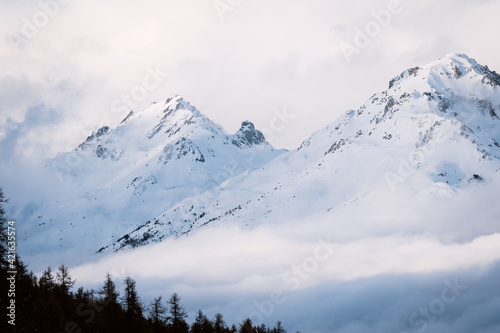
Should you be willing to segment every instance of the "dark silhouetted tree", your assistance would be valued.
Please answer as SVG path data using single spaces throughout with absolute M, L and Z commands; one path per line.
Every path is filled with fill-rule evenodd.
M 194 323 L 191 325 L 191 329 L 190 332 L 193 333 L 201 333 L 203 332 L 202 327 L 203 323 L 206 318 L 206 317 L 201 310 L 199 310 L 196 315 Z
M 279 321 L 278 321 L 274 329 L 273 328 L 273 333 L 287 333 L 287 331 L 282 327 L 282 323 Z
M 55 287 L 55 282 L 50 265 L 42 274 L 42 275 L 39 280 L 39 284 L 43 297 L 47 300 L 53 292 Z
M 70 275 L 68 267 L 64 265 L 60 265 L 57 273 L 56 274 L 56 283 L 57 281 L 59 287 L 64 294 L 69 294 L 71 288 L 73 287 L 76 280 L 73 280 Z
M 240 323 L 240 326 L 239 333 L 255 333 L 251 319 L 245 319 L 241 325 Z
M 141 316 L 143 311 L 143 306 L 136 289 L 136 281 L 129 277 L 124 280 L 125 285 L 125 289 L 124 294 L 122 298 L 122 304 L 124 309 L 129 316 Z
M 169 311 L 170 315 L 168 319 L 172 333 L 185 333 L 189 331 L 189 327 L 185 320 L 187 314 L 183 308 L 180 303 L 180 298 L 176 292 L 171 297 L 169 301 L 170 310 Z
M 265 324 L 261 324 L 260 326 L 256 327 L 255 328 L 256 333 L 269 333 L 267 328 Z
M 200 309 L 197 313 L 195 320 L 191 327 L 191 333 L 214 333 L 214 328 L 212 322 L 205 316 L 201 310 Z
M 111 275 L 107 272 L 103 287 L 98 291 L 99 298 L 99 302 L 104 305 L 108 305 L 112 303 L 118 303 L 118 300 L 119 294 L 117 290 L 116 285 L 112 279 Z
M 214 333 L 214 329 L 212 321 L 210 320 L 205 316 L 202 326 L 202 332 L 205 333 Z
M 214 333 L 226 333 L 229 331 L 225 322 L 222 314 L 218 313 L 215 316 L 213 323 L 214 329 Z
M 125 312 L 126 324 L 126 332 L 142 332 L 143 330 L 144 319 L 143 314 L 143 305 L 140 299 L 136 289 L 136 282 L 132 278 L 128 277 L 124 280 L 125 285 L 125 289 L 124 294 L 122 298 L 122 302 L 123 308 Z
M 151 303 L 149 309 L 149 317 L 153 324 L 153 328 L 155 333 L 164 332 L 166 328 L 166 317 L 167 309 L 162 303 L 162 296 L 158 296 L 160 297 L 154 299 Z
M 123 312 L 119 302 L 119 293 L 117 290 L 115 282 L 112 280 L 112 276 L 107 272 L 102 288 L 97 291 L 98 297 L 98 310 L 100 310 L 98 320 L 102 329 L 102 331 L 107 332 L 124 330 Z

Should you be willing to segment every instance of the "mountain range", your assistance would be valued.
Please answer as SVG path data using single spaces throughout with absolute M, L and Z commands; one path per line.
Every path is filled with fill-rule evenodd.
M 74 249 L 88 253 L 106 253 L 130 249 L 174 237 L 181 237 L 203 229 L 232 224 L 247 228 L 296 220 L 306 221 L 322 218 L 333 221 L 340 210 L 348 208 L 354 211 L 374 198 L 381 198 L 392 193 L 405 193 L 404 200 L 423 195 L 429 198 L 452 198 L 458 193 L 492 182 L 500 169 L 500 75 L 463 54 L 452 54 L 425 66 L 408 69 L 390 81 L 387 90 L 375 94 L 357 110 L 350 110 L 334 122 L 314 133 L 294 151 L 274 149 L 250 121 L 244 121 L 236 134 L 228 134 L 180 96 L 175 96 L 152 104 L 140 112 L 132 112 L 116 127 L 101 127 L 71 152 L 62 153 L 45 163 L 46 168 L 55 172 L 65 188 L 64 196 L 49 197 L 35 209 L 20 229 L 25 254 Z

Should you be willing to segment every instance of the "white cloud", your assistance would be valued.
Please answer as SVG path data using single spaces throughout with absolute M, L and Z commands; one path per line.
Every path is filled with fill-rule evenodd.
M 329 280 L 352 280 L 373 277 L 386 274 L 421 274 L 437 271 L 450 271 L 478 266 L 485 267 L 500 259 L 500 234 L 482 236 L 463 244 L 454 243 L 443 244 L 437 238 L 423 235 L 406 237 L 397 235 L 377 237 L 363 237 L 355 240 L 335 242 L 324 236 L 324 227 L 317 229 L 316 239 L 302 240 L 297 233 L 292 239 L 281 230 L 283 226 L 279 228 L 262 227 L 252 231 L 243 231 L 233 227 L 200 232 L 193 236 L 176 240 L 169 240 L 132 251 L 115 254 L 93 263 L 81 266 L 74 270 L 81 283 L 90 283 L 101 280 L 103 274 L 109 271 L 121 279 L 126 273 L 135 276 L 180 281 L 187 285 L 202 286 L 215 284 L 232 285 L 238 284 L 255 274 L 266 280 L 265 288 L 283 287 L 282 275 L 295 265 L 314 266 L 308 258 L 315 258 L 315 253 L 319 252 L 318 271 L 301 284 L 301 288 Z M 256 279 L 254 285 L 245 283 L 247 289 L 262 287 Z M 310 227 L 321 223 L 308 223 Z M 335 232 L 339 232 L 341 228 L 335 228 Z
M 107 271 L 119 282 L 127 275 L 137 280 L 142 296 L 148 301 L 159 295 L 169 296 L 173 292 L 179 292 L 189 312 L 202 308 L 211 316 L 221 310 L 232 323 L 250 316 L 255 321 L 272 324 L 281 319 L 290 330 L 329 332 L 333 329 L 343 332 L 383 332 L 408 329 L 410 315 L 421 307 L 428 307 L 433 300 L 442 297 L 442 290 L 451 283 L 466 287 L 461 297 L 447 305 L 446 312 L 428 324 L 445 332 L 452 331 L 465 322 L 472 330 L 487 326 L 486 322 L 476 322 L 478 306 L 490 322 L 498 324 L 490 310 L 500 298 L 494 283 L 500 257 L 500 234 L 479 237 L 468 243 L 443 244 L 431 235 L 366 237 L 328 244 L 323 228 L 316 228 L 316 240 L 308 235 L 307 239 L 296 229 L 292 238 L 280 226 L 243 231 L 233 227 L 203 231 L 189 238 L 173 240 L 106 257 L 98 261 L 73 268 L 71 272 L 81 286 L 99 288 Z

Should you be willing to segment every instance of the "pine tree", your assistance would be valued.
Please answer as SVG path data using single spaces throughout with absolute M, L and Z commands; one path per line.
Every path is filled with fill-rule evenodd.
M 204 321 L 205 321 L 206 317 L 200 309 L 197 313 L 195 320 L 191 327 L 191 333 L 203 333 L 203 329 L 202 329 Z
M 170 325 L 172 329 L 172 333 L 184 333 L 188 331 L 189 327 L 185 320 L 187 314 L 184 309 L 180 304 L 180 298 L 176 292 L 171 297 L 169 301 L 170 309 L 170 315 L 168 318 Z
M 64 295 L 65 294 L 69 294 L 70 289 L 72 288 L 76 280 L 72 280 L 71 276 L 69 275 L 69 271 L 68 267 L 63 264 L 59 266 L 59 270 L 56 274 L 56 280 L 58 283 L 59 288 L 60 288 Z
M 52 273 L 51 267 L 49 266 L 42 274 L 42 275 L 39 280 L 39 285 L 43 296 L 44 296 L 45 300 L 47 300 L 52 293 L 53 293 L 55 285 L 54 277 Z
M 125 292 L 122 301 L 123 306 L 128 316 L 132 317 L 133 316 L 142 316 L 143 306 L 136 289 L 136 281 L 129 277 L 124 280 L 125 286 Z
M 34 302 L 34 314 L 33 319 L 38 330 L 42 332 L 57 332 L 63 330 L 62 326 L 64 325 L 64 311 L 67 310 L 67 306 L 61 305 L 61 300 L 66 301 L 66 297 L 56 289 L 57 286 L 50 265 L 42 274 L 39 280 L 40 297 Z
M 225 333 L 229 330 L 228 329 L 225 322 L 223 318 L 223 315 L 219 313 L 218 312 L 215 316 L 214 321 L 214 333 Z
M 274 329 L 273 328 L 273 333 L 287 333 L 287 331 L 282 327 L 282 323 L 279 321 L 278 321 Z
M 118 303 L 118 300 L 119 294 L 116 288 L 116 286 L 112 279 L 111 274 L 107 273 L 103 287 L 98 291 L 99 296 L 99 302 L 104 305 L 108 305 L 112 303 Z
M 197 313 L 195 320 L 191 327 L 191 333 L 214 333 L 214 327 L 212 322 L 205 316 L 201 310 L 200 309 Z
M 246 319 L 240 326 L 239 333 L 255 333 L 251 319 Z
M 256 333 L 268 333 L 268 330 L 265 324 L 261 324 L 261 325 L 255 328 Z
M 141 327 L 142 327 L 144 317 L 143 316 L 143 305 L 140 299 L 136 289 L 136 281 L 129 277 L 124 280 L 125 286 L 125 290 L 124 294 L 122 298 L 122 304 L 125 311 L 126 320 L 127 324 L 127 331 L 132 332 L 138 332 L 142 331 Z
M 214 327 L 212 321 L 210 320 L 205 316 L 204 315 L 204 319 L 202 325 L 202 332 L 205 333 L 214 333 Z
M 158 296 L 160 297 L 154 299 L 152 303 L 150 304 L 149 313 L 149 317 L 153 324 L 154 332 L 156 333 L 164 331 L 164 328 L 166 328 L 166 315 L 167 311 L 166 307 L 163 306 L 162 301 L 162 296 Z
M 102 287 L 97 293 L 99 295 L 97 301 L 101 310 L 98 317 L 98 321 L 100 326 L 104 332 L 119 331 L 124 331 L 123 326 L 124 322 L 122 309 L 119 303 L 119 294 L 111 275 L 108 272 Z

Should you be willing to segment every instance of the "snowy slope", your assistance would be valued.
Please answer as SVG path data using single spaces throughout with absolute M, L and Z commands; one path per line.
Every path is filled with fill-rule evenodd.
M 91 135 L 72 152 L 61 154 L 51 161 L 47 161 L 46 166 L 57 172 L 61 183 L 53 186 L 64 186 L 64 193 L 60 197 L 48 199 L 22 227 L 23 251 L 27 254 L 40 252 L 65 250 L 76 247 L 93 254 L 100 245 L 109 243 L 127 231 L 159 215 L 186 198 L 194 197 L 249 169 L 258 168 L 284 152 L 273 148 L 251 122 L 245 121 L 237 133 L 229 135 L 178 95 L 166 100 L 152 104 L 141 112 L 129 114 L 117 128 L 102 127 Z
M 500 169 L 500 76 L 464 55 L 452 54 L 424 67 L 408 69 L 389 82 L 389 89 L 374 95 L 357 110 L 351 110 L 335 122 L 315 133 L 296 150 L 282 155 L 259 169 L 250 169 L 197 196 L 186 198 L 153 219 L 119 237 L 116 241 L 100 250 L 106 252 L 130 248 L 190 233 L 203 227 L 232 223 L 238 223 L 245 226 L 254 226 L 265 223 L 281 223 L 291 219 L 302 219 L 306 224 L 308 219 L 328 217 L 339 208 L 400 191 L 433 197 L 453 197 L 457 192 L 492 180 Z

